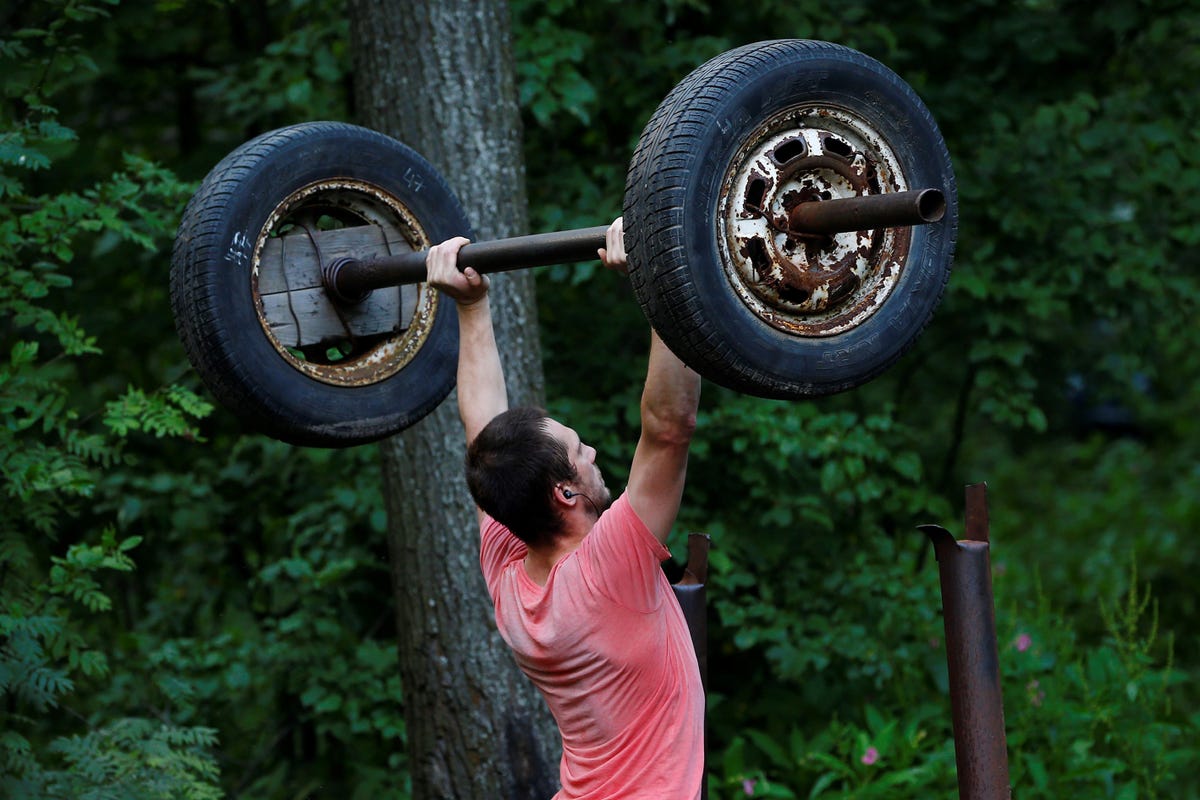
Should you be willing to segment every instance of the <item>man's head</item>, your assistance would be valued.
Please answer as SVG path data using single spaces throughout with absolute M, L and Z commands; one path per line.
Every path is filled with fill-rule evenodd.
M 467 482 L 472 495 L 479 507 L 503 524 L 531 548 L 551 543 L 565 526 L 557 497 L 581 495 L 601 510 L 612 500 L 594 463 L 595 451 L 581 442 L 574 431 L 549 418 L 541 408 L 523 407 L 509 410 L 497 416 L 478 434 L 468 449 L 466 461 Z

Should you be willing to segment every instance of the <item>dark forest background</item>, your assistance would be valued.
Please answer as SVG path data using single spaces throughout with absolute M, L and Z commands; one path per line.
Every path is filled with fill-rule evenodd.
M 883 377 L 844 395 L 796 403 L 759 400 L 707 385 L 680 530 L 712 534 L 709 773 L 713 798 L 956 797 L 937 569 L 918 524 L 936 522 L 961 535 L 964 483 L 988 482 L 992 516 L 992 558 L 1012 779 L 1020 798 L 1199 797 L 1200 547 L 1200 257 L 1200 9 L 1194 2 L 1057 0 L 916 2 L 512 0 L 514 55 L 522 109 L 533 230 L 603 225 L 620 211 L 625 169 L 642 126 L 660 100 L 690 69 L 730 47 L 765 38 L 818 38 L 854 47 L 886 63 L 917 90 L 939 123 L 955 163 L 962 209 L 957 262 L 942 307 L 915 349 Z M 0 487 L 0 796 L 16 798 L 408 798 L 404 691 L 398 678 L 377 449 L 299 450 L 251 433 L 211 401 L 183 356 L 170 315 L 167 286 L 171 243 L 185 200 L 220 157 L 255 134 L 299 120 L 356 120 L 346 7 L 336 0 L 39 0 L 0 8 Z M 540 270 L 538 290 L 548 405 L 596 445 L 610 485 L 621 485 L 635 437 L 646 328 L 629 290 L 593 264 Z

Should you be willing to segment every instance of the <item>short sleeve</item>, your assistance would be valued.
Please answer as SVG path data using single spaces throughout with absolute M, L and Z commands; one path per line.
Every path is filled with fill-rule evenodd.
M 527 546 L 502 524 L 490 516 L 485 514 L 480 521 L 480 564 L 490 596 L 495 600 L 497 583 L 505 567 L 514 561 L 523 559 L 527 552 Z
M 630 505 L 626 495 L 622 494 L 600 518 L 576 552 L 586 579 L 600 592 L 613 601 L 633 611 L 648 612 L 656 609 L 662 600 L 662 589 L 667 583 L 660 564 L 670 557 L 670 552 L 649 530 Z

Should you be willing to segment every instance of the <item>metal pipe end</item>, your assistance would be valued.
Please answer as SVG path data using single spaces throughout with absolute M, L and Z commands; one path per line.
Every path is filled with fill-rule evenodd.
M 327 295 L 335 302 L 341 305 L 355 305 L 364 301 L 371 293 L 370 289 L 361 290 L 357 292 L 346 291 L 339 283 L 339 278 L 346 269 L 359 266 L 358 260 L 348 257 L 340 257 L 322 265 L 321 271 L 324 287 Z
M 917 529 L 926 534 L 934 548 L 935 555 L 938 561 L 942 561 L 943 557 L 953 553 L 958 544 L 954 536 L 943 526 L 935 524 L 923 524 L 917 526 Z
M 941 190 L 931 188 L 920 191 L 916 204 L 917 213 L 924 222 L 929 223 L 939 222 L 944 216 L 946 211 L 946 202 L 944 194 Z
M 903 227 L 933 223 L 944 218 L 946 211 L 946 199 L 943 192 L 935 187 L 880 194 L 871 194 L 825 200 L 812 199 L 795 204 L 788 213 L 787 222 L 789 232 L 800 236 L 823 235 L 896 227 Z

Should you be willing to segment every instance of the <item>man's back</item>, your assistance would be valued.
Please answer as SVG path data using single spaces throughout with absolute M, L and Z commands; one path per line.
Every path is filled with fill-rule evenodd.
M 692 800 L 698 796 L 703 775 L 703 688 L 686 623 L 659 564 L 670 554 L 634 513 L 624 495 L 600 519 L 576 550 L 556 564 L 543 588 L 530 579 L 522 563 L 527 547 L 493 519 L 485 517 L 481 530 L 481 565 L 495 606 L 497 626 L 523 670 L 544 694 L 563 734 L 562 798 L 643 798 Z

